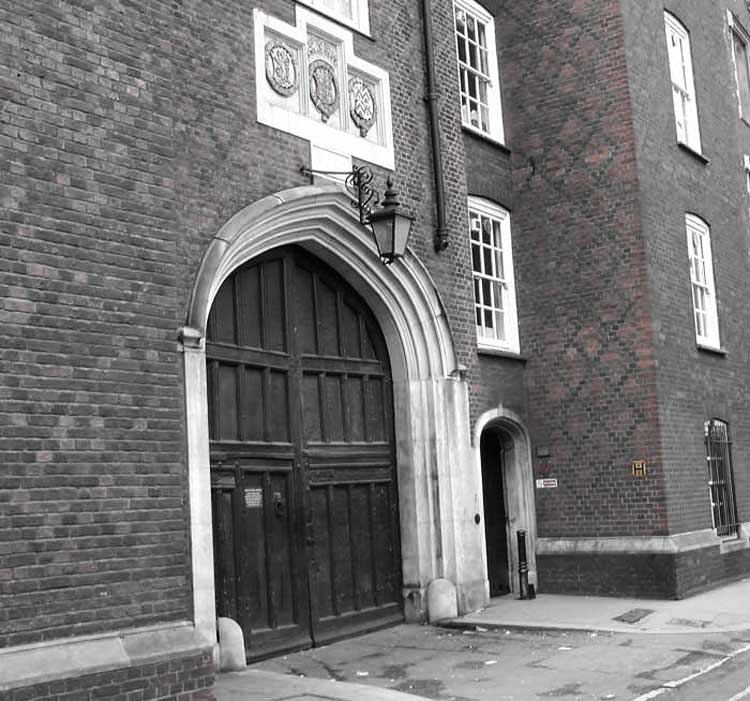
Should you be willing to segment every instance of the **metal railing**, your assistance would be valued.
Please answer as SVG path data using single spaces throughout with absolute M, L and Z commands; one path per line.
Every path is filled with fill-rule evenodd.
M 727 424 L 717 419 L 713 419 L 705 423 L 705 438 L 709 476 L 708 482 L 712 508 L 713 523 L 718 535 L 724 537 L 739 535 L 739 522 L 736 504 L 731 454 L 731 443 Z

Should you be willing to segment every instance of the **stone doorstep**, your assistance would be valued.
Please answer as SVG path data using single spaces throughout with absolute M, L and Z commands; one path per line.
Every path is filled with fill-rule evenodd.
M 152 626 L 109 633 L 78 637 L 13 647 L 0 651 L 0 691 L 54 681 L 65 678 L 84 676 L 121 668 L 138 666 L 159 660 L 202 654 L 212 654 L 213 646 L 199 635 L 190 621 L 171 624 Z

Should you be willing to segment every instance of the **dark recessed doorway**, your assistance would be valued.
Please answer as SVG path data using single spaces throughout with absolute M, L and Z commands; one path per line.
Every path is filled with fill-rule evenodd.
M 511 591 L 510 584 L 508 540 L 508 521 L 504 480 L 504 469 L 505 437 L 499 429 L 487 428 L 482 432 L 480 443 L 485 529 L 490 597 L 505 595 Z

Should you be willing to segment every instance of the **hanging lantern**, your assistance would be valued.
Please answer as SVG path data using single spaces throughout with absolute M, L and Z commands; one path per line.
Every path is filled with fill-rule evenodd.
M 400 208 L 397 192 L 393 188 L 393 179 L 389 177 L 387 181 L 387 189 L 381 207 L 370 213 L 366 220 L 371 227 L 379 255 L 385 264 L 390 264 L 396 259 L 404 256 L 413 223 L 413 217 L 403 212 Z

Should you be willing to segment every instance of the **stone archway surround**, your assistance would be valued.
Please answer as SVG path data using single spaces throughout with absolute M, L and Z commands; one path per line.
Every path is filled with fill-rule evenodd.
M 205 330 L 210 306 L 223 281 L 240 265 L 273 248 L 290 244 L 301 245 L 338 271 L 368 303 L 384 332 L 392 369 L 400 516 L 404 606 L 407 620 L 426 619 L 426 589 L 432 580 L 444 577 L 455 586 L 459 613 L 474 610 L 486 602 L 483 529 L 475 523 L 474 514 L 481 512 L 481 485 L 472 466 L 467 385 L 457 368 L 453 343 L 445 312 L 429 273 L 412 252 L 389 267 L 381 263 L 368 231 L 361 226 L 351 207 L 348 196 L 339 185 L 297 187 L 268 197 L 243 209 L 230 219 L 212 239 L 200 266 L 181 339 L 184 360 L 187 454 L 189 479 L 194 617 L 196 628 L 210 640 L 216 641 L 205 351 Z
M 526 533 L 526 544 L 529 573 L 529 582 L 538 587 L 536 560 L 536 519 L 534 478 L 529 437 L 521 419 L 515 412 L 501 406 L 484 413 L 477 419 L 474 429 L 474 460 L 481 478 L 481 461 L 480 442 L 482 433 L 486 430 L 497 430 L 503 435 L 507 445 L 503 461 L 503 478 L 506 501 L 508 524 L 510 581 L 512 594 L 520 594 L 520 587 L 518 577 L 519 558 L 516 531 L 522 528 Z M 486 563 L 486 544 L 484 531 L 482 531 L 481 554 Z

